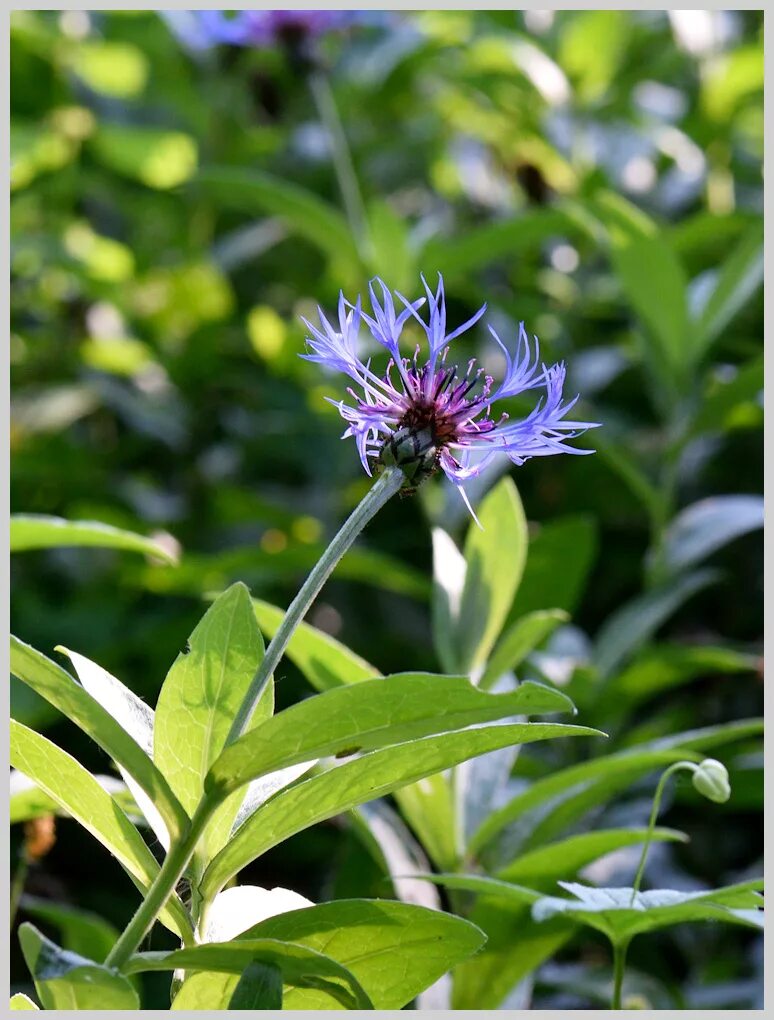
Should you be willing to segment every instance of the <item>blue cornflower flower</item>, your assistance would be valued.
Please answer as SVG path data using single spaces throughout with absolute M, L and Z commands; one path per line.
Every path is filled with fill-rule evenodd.
M 242 10 L 231 12 L 220 10 L 200 10 L 196 11 L 162 12 L 174 31 L 193 49 L 203 50 L 218 44 L 252 47 L 269 47 L 280 41 L 299 40 L 320 36 L 330 31 L 344 29 L 362 20 L 368 20 L 368 12 L 340 10 Z
M 496 454 L 504 454 L 517 466 L 530 458 L 565 453 L 586 455 L 595 451 L 565 445 L 599 423 L 565 420 L 578 398 L 563 403 L 564 363 L 547 366 L 540 361 L 537 337 L 531 342 L 521 322 L 515 354 L 511 354 L 490 325 L 488 330 L 506 357 L 505 377 L 493 391 L 494 380 L 471 360 L 462 369 L 449 362 L 450 343 L 482 318 L 486 304 L 461 326 L 447 332 L 444 286 L 440 273 L 435 294 L 422 277 L 426 296 L 411 302 L 395 291 L 401 307 L 398 311 L 393 295 L 379 277 L 369 285 L 371 313 L 364 312 L 360 296 L 353 305 L 340 294 L 337 324 L 332 324 L 319 307 L 320 328 L 303 319 L 308 330 L 306 359 L 350 376 L 359 389 L 347 388 L 353 403 L 330 399 L 348 424 L 342 438 L 354 437 L 363 466 L 368 475 L 377 464 L 400 464 L 410 487 L 440 469 L 458 487 L 470 509 L 461 483 L 480 474 Z M 522 419 L 511 421 L 506 413 L 493 418 L 492 406 L 499 400 L 532 390 L 544 390 L 533 411 Z M 390 357 L 384 375 L 377 374 L 358 354 L 361 323 Z M 411 359 L 400 356 L 399 343 L 404 325 L 412 318 L 419 322 L 427 338 L 429 354 L 421 361 L 419 346 Z M 429 314 L 424 319 L 418 311 L 426 303 Z

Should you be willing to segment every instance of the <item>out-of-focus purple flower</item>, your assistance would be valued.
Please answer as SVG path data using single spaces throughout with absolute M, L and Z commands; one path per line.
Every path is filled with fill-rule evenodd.
M 380 278 L 369 284 L 370 314 L 363 310 L 360 296 L 353 305 L 340 294 L 337 323 L 332 324 L 319 308 L 320 329 L 305 319 L 308 353 L 301 356 L 350 376 L 359 389 L 347 388 L 353 403 L 332 400 L 347 424 L 343 437 L 354 437 L 364 469 L 370 475 L 375 464 L 399 464 L 407 477 L 407 485 L 417 484 L 440 468 L 468 500 L 461 486 L 467 480 L 478 475 L 497 454 L 504 454 L 517 466 L 532 457 L 564 453 L 585 454 L 595 451 L 570 447 L 566 443 L 599 423 L 566 420 L 578 398 L 563 402 L 564 363 L 547 366 L 540 361 L 537 337 L 531 341 L 522 322 L 514 354 L 510 352 L 490 325 L 489 331 L 507 360 L 504 377 L 497 387 L 472 358 L 462 369 L 449 361 L 450 343 L 475 324 L 485 312 L 485 305 L 462 325 L 448 332 L 443 282 L 440 276 L 435 293 L 423 279 L 425 297 L 411 302 L 395 291 L 401 307 L 398 311 L 393 295 Z M 492 408 L 497 401 L 533 390 L 544 390 L 530 414 L 514 421 L 504 413 L 495 418 Z M 412 318 L 419 322 L 427 338 L 428 355 L 421 360 L 419 346 L 411 359 L 400 356 L 399 341 L 405 324 Z M 383 376 L 359 356 L 359 333 L 362 324 L 390 357 Z M 426 303 L 429 314 L 424 319 L 418 312 Z
M 196 50 L 206 49 L 218 44 L 225 44 L 248 47 L 268 47 L 282 41 L 301 41 L 320 36 L 330 31 L 341 30 L 359 22 L 368 22 L 371 12 L 364 11 L 330 10 L 243 10 L 231 12 L 219 10 L 162 12 L 169 24 L 186 45 Z

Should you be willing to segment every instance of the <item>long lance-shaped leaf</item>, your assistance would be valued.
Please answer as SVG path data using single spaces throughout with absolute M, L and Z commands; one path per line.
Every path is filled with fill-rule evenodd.
M 205 898 L 212 898 L 234 874 L 268 849 L 301 830 L 366 801 L 375 799 L 405 785 L 453 766 L 469 758 L 503 747 L 557 737 L 580 736 L 600 736 L 599 730 L 564 724 L 523 723 L 486 726 L 429 737 L 381 749 L 305 781 L 279 794 L 260 808 L 234 834 L 230 842 L 213 860 L 205 872 L 200 887 Z M 362 685 L 356 685 L 351 691 L 362 689 Z
M 354 269 L 359 262 L 350 231 L 344 218 L 334 207 L 324 202 L 312 192 L 284 180 L 252 169 L 248 171 L 231 167 L 212 166 L 201 169 L 196 182 L 224 207 L 251 215 L 267 213 L 278 216 L 292 230 L 307 239 L 340 263 L 344 262 Z
M 299 762 L 330 755 L 345 756 L 515 715 L 572 710 L 572 704 L 566 696 L 550 688 L 529 682 L 509 693 L 497 695 L 481 692 L 467 678 L 408 673 L 335 688 L 294 705 L 261 724 L 226 748 L 213 765 L 205 781 L 205 789 L 229 791 L 264 774 Z
M 92 775 L 73 758 L 43 736 L 11 719 L 10 738 L 10 752 L 11 764 L 37 783 L 41 789 L 82 825 L 113 854 L 139 889 L 145 893 L 159 872 L 158 864 L 136 828 L 129 820 L 120 807 Z M 187 942 L 193 937 L 187 913 L 177 896 L 173 895 L 159 919 Z
M 177 558 L 167 548 L 150 538 L 96 521 L 72 521 L 53 516 L 26 514 L 17 514 L 10 517 L 10 547 L 12 551 L 79 546 L 84 547 L 98 547 L 132 551 L 155 557 L 169 564 L 176 564 Z
M 357 980 L 345 967 L 322 953 L 308 947 L 272 939 L 252 939 L 220 943 L 212 943 L 170 952 L 154 952 L 137 954 L 131 958 L 125 969 L 128 974 L 161 970 L 210 971 L 242 974 L 252 963 L 258 962 L 279 968 L 285 984 L 305 988 L 314 988 L 327 992 L 348 1009 L 373 1009 L 372 1003 Z
M 172 839 L 180 835 L 188 823 L 188 817 L 163 776 L 140 746 L 102 706 L 62 668 L 32 647 L 11 635 L 10 669 L 12 673 L 61 711 L 81 728 L 121 766 L 127 771 L 158 808 Z
M 471 853 L 477 853 L 497 839 L 498 845 L 497 860 L 489 863 L 502 867 L 518 853 L 539 845 L 560 832 L 594 805 L 609 799 L 612 794 L 627 787 L 650 771 L 698 751 L 705 752 L 713 747 L 760 733 L 764 723 L 761 719 L 748 719 L 679 733 L 555 772 L 532 783 L 530 787 L 493 812 L 472 836 L 468 848 Z M 499 835 L 509 828 L 509 838 L 505 839 Z

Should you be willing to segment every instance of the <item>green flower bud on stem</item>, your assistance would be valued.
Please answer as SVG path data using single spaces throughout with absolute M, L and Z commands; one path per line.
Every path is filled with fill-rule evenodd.
M 725 803 L 730 799 L 731 791 L 727 769 L 722 763 L 714 759 L 704 759 L 693 772 L 692 781 L 694 788 L 701 794 L 716 803 Z

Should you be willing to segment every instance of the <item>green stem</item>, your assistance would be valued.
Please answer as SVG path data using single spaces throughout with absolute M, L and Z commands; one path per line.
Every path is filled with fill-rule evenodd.
M 647 855 L 658 815 L 664 790 L 667 782 L 671 775 L 678 771 L 687 769 L 695 772 L 697 767 L 693 762 L 679 761 L 668 767 L 661 776 L 655 792 L 645 840 L 633 886 L 630 904 L 634 903 L 635 896 L 639 890 L 645 867 Z
M 200 803 L 182 839 L 171 847 L 159 871 L 146 896 L 127 927 L 113 947 L 105 962 L 107 967 L 121 968 L 133 954 L 165 905 L 183 874 L 195 850 L 200 837 L 219 804 L 218 800 L 209 800 L 205 797 Z
M 303 618 L 325 582 L 339 561 L 351 546 L 357 536 L 378 511 L 402 486 L 404 479 L 402 471 L 398 468 L 386 468 L 371 489 L 349 517 L 313 569 L 289 607 L 278 629 L 268 647 L 243 701 L 234 718 L 227 742 L 235 740 L 245 732 L 253 712 L 293 633 Z
M 279 628 L 267 649 L 263 660 L 235 717 L 228 740 L 234 740 L 243 733 L 261 696 L 293 633 L 331 572 L 359 534 L 376 513 L 402 486 L 405 477 L 400 469 L 393 467 L 385 470 L 344 524 L 312 571 L 288 609 Z M 214 792 L 210 798 L 203 797 L 181 840 L 172 845 L 144 900 L 106 959 L 106 966 L 121 968 L 132 955 L 168 900 L 194 854 L 200 837 L 221 802 L 220 792 Z M 200 926 L 206 904 L 201 904 Z
M 320 117 L 330 140 L 333 164 L 346 214 L 361 258 L 368 262 L 370 243 L 364 203 L 346 136 L 327 75 L 319 71 L 312 71 L 308 77 L 309 87 Z
M 613 988 L 611 1004 L 611 1009 L 616 1010 L 621 1010 L 623 981 L 625 972 L 626 957 L 629 943 L 630 942 L 626 941 L 622 943 L 615 943 L 613 946 L 613 967 L 614 971 L 613 980 Z

